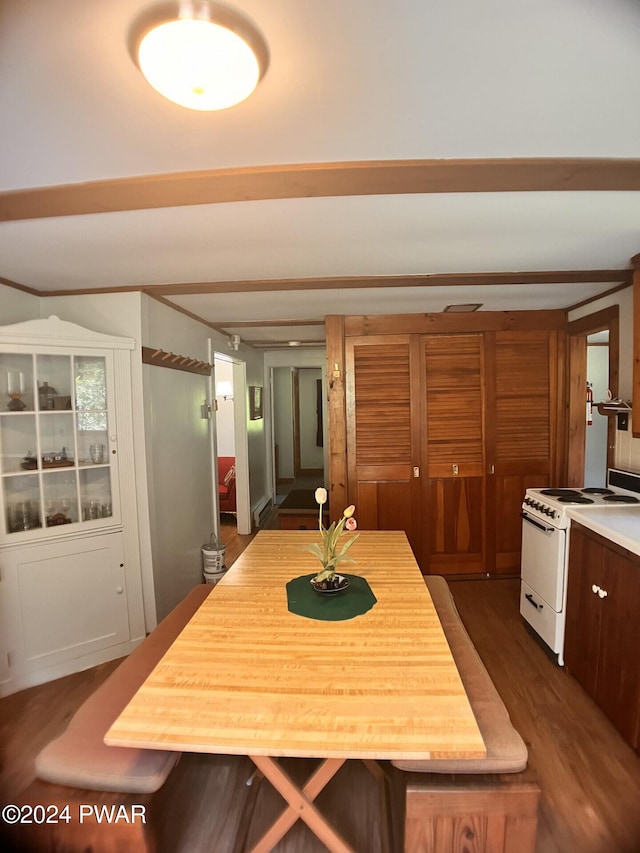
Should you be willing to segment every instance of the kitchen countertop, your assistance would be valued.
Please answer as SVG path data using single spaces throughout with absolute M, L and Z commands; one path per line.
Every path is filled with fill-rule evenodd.
M 618 506 L 600 507 L 594 509 L 571 507 L 567 509 L 568 517 L 605 538 L 640 556 L 640 506 Z

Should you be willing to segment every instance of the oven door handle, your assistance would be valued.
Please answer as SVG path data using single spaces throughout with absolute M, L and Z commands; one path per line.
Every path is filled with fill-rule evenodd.
M 521 512 L 520 515 L 522 519 L 532 525 L 546 533 L 555 532 L 556 528 L 543 525 L 528 516 L 525 512 Z
M 543 609 L 543 605 L 535 602 L 532 595 L 530 594 L 525 594 L 526 599 L 536 610 L 540 611 Z

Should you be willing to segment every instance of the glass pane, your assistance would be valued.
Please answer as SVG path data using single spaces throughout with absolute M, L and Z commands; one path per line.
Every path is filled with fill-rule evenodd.
M 79 472 L 80 482 L 80 491 L 82 506 L 82 517 L 84 521 L 112 517 L 112 502 L 110 472 L 108 467 L 102 468 L 88 468 Z
M 71 408 L 71 361 L 69 356 L 41 355 L 36 355 L 36 370 L 38 397 L 38 408 L 42 410 L 65 409 Z
M 0 357 L 0 390 L 1 394 L 0 403 L 1 410 L 15 411 L 34 410 L 34 402 L 33 360 L 31 356 L 23 354 L 3 353 Z
M 106 369 L 104 357 L 87 357 L 74 357 L 76 409 L 80 412 L 87 412 L 78 422 L 82 424 L 81 429 L 94 430 L 107 429 L 106 412 Z
M 3 473 L 14 473 L 23 470 L 33 470 L 38 468 L 35 416 L 31 414 L 23 414 L 3 414 L 0 418 L 1 469 Z
M 39 418 L 40 430 L 40 441 L 42 457 L 42 465 L 43 469 L 69 467 L 74 465 L 75 455 L 75 444 L 73 430 L 73 417 L 71 413 L 55 413 L 42 413 Z
M 39 497 L 39 482 L 37 473 L 23 476 L 3 477 L 3 490 L 7 529 L 8 533 L 20 532 L 41 527 Z
M 46 471 L 43 476 L 43 491 L 45 515 L 45 523 L 47 527 L 57 526 L 78 521 L 78 506 L 75 470 Z
M 106 429 L 101 431 L 97 430 L 82 430 L 81 425 L 88 416 L 78 412 L 77 417 L 78 463 L 81 466 L 85 465 L 108 464 L 109 460 L 108 456 L 107 433 Z

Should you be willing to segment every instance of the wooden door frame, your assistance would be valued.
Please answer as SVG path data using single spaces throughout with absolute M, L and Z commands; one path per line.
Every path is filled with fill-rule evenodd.
M 294 478 L 314 476 L 324 477 L 324 468 L 305 468 L 302 464 L 301 435 L 300 390 L 300 371 L 315 371 L 320 374 L 317 381 L 322 383 L 322 372 L 320 366 L 297 366 L 292 369 L 292 401 L 294 468 Z M 324 423 L 323 401 L 321 392 L 318 396 L 321 408 L 319 413 L 320 421 Z
M 298 368 L 292 368 L 292 418 L 293 440 L 293 453 L 294 481 L 300 474 L 301 462 L 300 439 L 299 408 L 299 381 Z
M 605 330 L 609 330 L 609 388 L 614 396 L 618 395 L 619 385 L 619 306 L 615 305 L 596 313 L 579 318 L 567 324 L 567 378 L 568 400 L 567 445 L 567 464 L 563 486 L 583 486 L 584 474 L 586 431 L 585 406 L 585 392 L 587 377 L 587 336 Z M 607 468 L 614 466 L 616 419 L 611 417 L 608 424 L 607 457 Z

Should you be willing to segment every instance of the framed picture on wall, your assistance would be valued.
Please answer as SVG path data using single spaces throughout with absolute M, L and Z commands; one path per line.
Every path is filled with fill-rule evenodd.
M 252 420 L 263 419 L 263 388 L 260 386 L 249 386 L 249 396 L 250 418 Z

